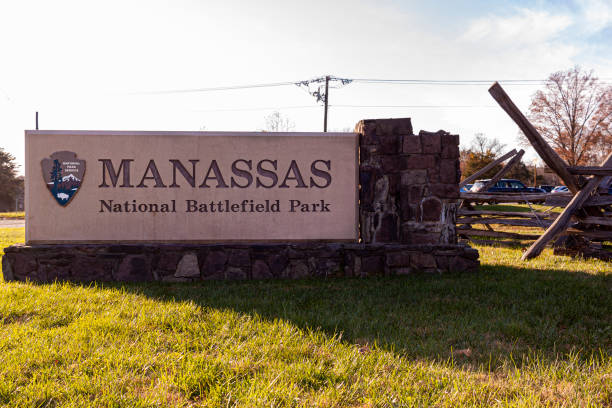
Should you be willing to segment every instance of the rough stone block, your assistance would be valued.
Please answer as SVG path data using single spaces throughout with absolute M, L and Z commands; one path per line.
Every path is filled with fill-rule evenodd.
M 401 186 L 409 186 L 417 184 L 425 184 L 427 181 L 427 170 L 423 169 L 417 169 L 413 170 L 406 170 L 401 172 Z
M 383 275 L 385 271 L 385 266 L 383 256 L 366 256 L 361 258 L 361 276 L 368 276 Z
M 198 263 L 197 255 L 193 252 L 189 252 L 184 255 L 179 262 L 174 276 L 178 278 L 192 278 L 200 276 L 200 271 Z
M 283 252 L 278 253 L 274 253 L 269 256 L 267 264 L 269 267 L 272 274 L 276 277 L 280 277 L 288 266 L 289 260 L 287 254 Z
M 410 118 L 400 118 L 396 119 L 376 119 L 376 128 L 378 136 L 385 135 L 413 135 L 413 130 Z
M 445 183 L 459 183 L 459 163 L 457 159 L 443 159 L 440 163 L 440 182 Z
M 115 262 L 111 259 L 107 259 L 103 260 L 92 256 L 81 255 L 76 257 L 70 266 L 70 279 L 79 282 L 109 282 L 113 280 L 112 272 Z M 56 280 L 64 280 L 68 278 L 65 273 L 62 273 L 62 270 L 57 268 L 50 268 L 47 272 L 47 280 L 50 282 Z
M 304 261 L 292 260 L 287 268 L 286 268 L 284 277 L 292 279 L 302 279 L 306 278 L 310 276 L 309 269 L 308 265 Z
M 202 267 L 202 277 L 223 274 L 228 257 L 225 251 L 219 250 L 213 250 L 207 256 Z
M 264 261 L 260 260 L 255 260 L 252 266 L 252 278 L 257 280 L 264 279 L 270 279 L 274 277 L 268 266 Z
M 247 267 L 250 266 L 250 254 L 248 249 L 231 249 L 229 255 L 228 265 L 233 266 Z
M 386 265 L 392 267 L 408 267 L 411 265 L 410 260 L 410 253 L 406 251 L 401 252 L 397 252 L 387 253 L 386 258 Z
M 442 158 L 459 158 L 459 139 L 458 135 L 443 134 L 441 137 L 442 148 L 441 155 Z
M 399 191 L 401 183 L 401 175 L 399 174 L 389 174 L 387 175 L 388 181 L 388 194 L 391 195 L 396 195 Z
M 405 159 L 400 156 L 396 155 L 385 155 L 380 158 L 381 163 L 382 167 L 382 171 L 385 173 L 395 173 L 400 172 L 403 168 L 405 164 Z
M 435 258 L 432 254 L 425 253 L 421 253 L 417 252 L 411 256 L 411 264 L 413 268 L 420 270 L 434 268 L 438 267 L 437 266 Z
M 144 255 L 127 255 L 120 264 L 115 274 L 114 279 L 118 281 L 127 282 L 133 282 L 150 281 L 154 279 L 151 271 L 148 257 Z
M 398 238 L 399 222 L 398 218 L 396 214 L 384 214 L 381 218 L 380 226 L 376 232 L 375 238 L 375 242 L 381 242 L 379 243 L 390 242 L 396 242 Z
M 174 272 L 177 268 L 179 262 L 183 256 L 181 252 L 177 251 L 161 251 L 155 267 L 159 270 L 170 271 Z
M 438 154 L 441 152 L 441 132 L 431 133 L 433 132 L 420 131 L 419 135 L 421 139 L 422 151 L 423 153 Z
M 402 156 L 400 170 L 421 169 L 428 169 L 436 166 L 436 160 L 435 156 L 430 154 L 417 155 L 411 154 L 413 155 Z
M 403 142 L 402 149 L 403 153 L 418 154 L 422 153 L 421 140 L 420 136 L 410 135 L 404 135 L 403 138 Z
M 240 280 L 247 279 L 248 275 L 246 270 L 241 267 L 237 267 L 231 266 L 229 267 L 228 267 L 225 274 L 225 278 L 229 280 Z
M 377 125 L 376 121 L 365 120 L 367 121 L 361 121 L 356 128 L 356 132 L 360 134 L 360 145 L 370 145 L 379 144 L 380 140 L 377 134 Z
M 439 221 L 440 219 L 442 208 L 442 203 L 438 198 L 434 197 L 424 198 L 421 204 L 422 212 L 422 217 L 423 221 Z
M 379 136 L 379 141 L 380 139 L 378 153 L 383 154 L 396 154 L 401 152 L 402 148 L 402 137 L 399 135 L 392 135 L 384 134 Z
M 439 198 L 445 198 L 450 199 L 459 198 L 459 189 L 458 184 L 453 184 L 439 183 L 437 184 L 432 184 L 428 186 L 429 192 L 430 194 L 438 197 Z

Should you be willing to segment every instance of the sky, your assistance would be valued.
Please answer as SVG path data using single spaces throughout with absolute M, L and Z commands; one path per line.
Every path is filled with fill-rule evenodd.
M 612 83 L 612 0 L 556 1 L 452 0 L 430 1 L 368 0 L 358 1 L 292 1 L 116 0 L 90 1 L 0 0 L 0 146 L 15 156 L 23 174 L 25 129 L 34 129 L 37 110 L 41 129 L 251 131 L 265 129 L 265 117 L 276 110 L 293 122 L 295 131 L 322 131 L 323 107 L 305 90 L 292 83 L 328 75 L 347 79 L 485 80 L 479 85 L 367 83 L 357 81 L 330 89 L 328 130 L 342 131 L 353 128 L 360 119 L 411 117 L 415 130 L 444 130 L 459 135 L 463 147 L 469 146 L 475 133 L 498 139 L 510 149 L 517 147 L 518 128 L 486 92 L 494 80 L 542 80 L 552 73 L 578 65 L 597 74 L 602 80 Z M 531 96 L 542 85 L 501 83 L 523 113 L 528 109 Z M 192 91 L 204 88 L 276 83 L 290 82 L 282 86 L 216 91 Z M 536 157 L 528 151 L 527 162 Z

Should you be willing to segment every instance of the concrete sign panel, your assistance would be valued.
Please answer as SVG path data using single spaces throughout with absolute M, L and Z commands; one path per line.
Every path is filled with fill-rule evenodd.
M 263 242 L 316 240 L 337 241 L 356 241 L 358 237 L 358 135 L 353 133 L 139 132 L 77 131 L 26 131 L 26 239 L 27 243 L 122 242 Z

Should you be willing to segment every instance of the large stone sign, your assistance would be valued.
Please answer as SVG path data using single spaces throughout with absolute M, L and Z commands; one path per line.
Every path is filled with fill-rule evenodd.
M 56 131 L 26 131 L 26 242 L 31 243 L 163 242 L 187 242 L 302 241 L 307 240 L 354 241 L 358 240 L 358 135 L 354 133 L 265 133 Z
M 26 132 L 26 243 L 5 248 L 1 266 L 5 281 L 147 281 L 186 282 L 204 279 L 251 279 L 329 277 L 358 277 L 477 270 L 479 252 L 457 241 L 455 223 L 459 194 L 459 137 L 443 131 L 414 133 L 411 121 L 405 118 L 364 120 L 356 124 L 355 133 L 295 134 L 167 132 L 90 132 L 36 131 Z

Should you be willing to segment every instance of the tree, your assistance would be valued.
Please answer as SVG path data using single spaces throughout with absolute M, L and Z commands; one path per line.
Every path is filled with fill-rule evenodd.
M 283 115 L 280 112 L 276 111 L 265 117 L 265 121 L 266 125 L 265 131 L 272 132 L 287 132 L 292 131 L 295 127 L 295 125 L 291 119 Z
M 53 193 L 57 195 L 58 189 L 58 187 L 62 180 L 62 168 L 60 163 L 59 160 L 55 159 L 54 162 L 53 167 L 50 173 L 50 177 L 52 182 L 53 182 Z
M 586 72 L 577 66 L 569 70 L 556 72 L 550 75 L 543 90 L 539 90 L 533 95 L 529 111 L 528 118 L 542 136 L 560 156 L 570 165 L 583 165 L 594 164 L 596 160 L 608 154 L 612 149 L 612 135 L 612 86 L 604 86 L 592 72 Z M 527 139 L 522 135 L 523 142 Z
M 460 151 L 460 161 L 461 171 L 464 178 L 469 176 L 475 173 L 496 159 L 502 152 L 505 146 L 496 138 L 489 139 L 482 133 L 476 133 L 472 141 L 470 148 Z M 481 176 L 483 179 L 491 177 L 501 169 L 501 165 L 500 164 Z
M 10 210 L 14 208 L 16 195 L 18 194 L 20 187 L 20 181 L 16 175 L 17 164 L 15 162 L 15 157 L 0 147 L 0 207 L 4 210 Z

